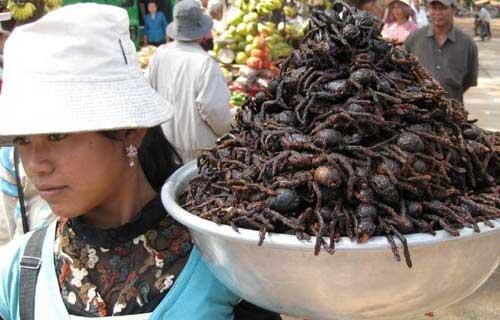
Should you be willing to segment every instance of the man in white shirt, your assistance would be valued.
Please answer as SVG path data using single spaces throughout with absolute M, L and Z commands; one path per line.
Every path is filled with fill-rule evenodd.
M 484 5 L 480 7 L 479 14 L 479 18 L 480 20 L 485 22 L 490 23 L 491 17 L 491 16 L 489 12 L 485 7 Z
M 218 21 L 222 20 L 224 12 L 225 6 L 225 4 L 223 0 L 209 0 L 207 6 L 207 8 L 208 12 L 213 19 Z
M 412 4 L 411 6 L 412 8 L 416 13 L 417 24 L 419 28 L 426 27 L 429 23 L 426 10 L 425 11 L 425 7 L 421 7 L 420 4 L 420 0 L 412 0 Z
M 174 115 L 171 120 L 162 126 L 165 136 L 174 146 L 184 162 L 194 159 L 199 155 L 200 150 L 212 147 L 220 136 L 228 132 L 231 126 L 232 116 L 229 106 L 230 93 L 221 70 L 217 62 L 204 51 L 198 42 L 212 28 L 213 22 L 211 17 L 204 12 L 199 3 L 194 0 L 183 0 L 177 4 L 174 10 L 174 21 L 167 27 L 167 35 L 175 41 L 165 47 L 160 47 L 155 54 L 146 73 L 151 86 L 163 96 L 174 108 Z
M 6 31 L 0 30 L 0 93 L 1 91 L 2 80 L 3 68 L 3 50 L 5 42 L 7 39 L 9 35 L 10 34 Z
M 224 13 L 226 9 L 225 5 L 224 0 L 209 0 L 208 3 L 207 10 L 209 15 L 213 18 L 213 22 L 214 24 L 212 29 L 216 34 L 220 34 L 224 32 L 226 28 L 225 16 Z
M 491 39 L 491 30 L 490 26 L 491 16 L 489 12 L 485 7 L 484 5 L 481 5 L 478 14 L 478 21 L 485 24 L 487 29 L 487 38 L 490 39 Z

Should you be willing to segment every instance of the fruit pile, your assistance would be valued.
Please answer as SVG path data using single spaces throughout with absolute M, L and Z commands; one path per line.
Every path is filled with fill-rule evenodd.
M 12 14 L 14 19 L 19 21 L 23 21 L 27 20 L 33 16 L 36 10 L 36 8 L 34 4 L 30 2 L 26 2 L 25 4 L 21 5 L 16 4 L 14 1 L 9 1 L 8 6 L 9 12 L 10 10 Z
M 224 19 L 225 23 L 223 30 L 214 31 L 214 48 L 210 53 L 222 64 L 225 75 L 232 74 L 230 89 L 234 92 L 252 96 L 262 89 L 267 87 L 270 78 L 277 75 L 279 71 L 274 65 L 277 60 L 290 54 L 293 48 L 288 42 L 291 38 L 303 36 L 303 32 L 299 33 L 293 25 L 288 25 L 273 18 L 277 12 L 284 13 L 288 16 L 296 16 L 297 12 L 292 6 L 284 6 L 282 0 L 267 0 L 263 1 L 247 0 L 236 0 L 230 2 L 230 6 Z
M 296 29 L 291 26 L 286 26 L 282 23 L 277 23 L 272 21 L 271 12 L 284 9 L 282 0 L 268 0 L 264 1 L 246 0 L 237 0 L 232 3 L 226 15 L 226 23 L 225 30 L 215 35 L 214 54 L 222 63 L 229 64 L 235 62 L 238 64 L 244 64 L 245 59 L 249 59 L 251 50 L 256 48 L 256 44 L 259 40 L 254 39 L 260 35 L 267 42 L 271 58 L 275 60 L 280 57 L 289 55 L 293 48 L 287 43 L 286 38 L 298 36 Z M 233 51 L 234 56 L 228 55 L 223 55 L 225 59 L 220 59 L 219 52 L 225 49 Z
M 278 75 L 279 73 L 279 69 L 273 65 L 269 55 L 269 50 L 265 41 L 260 37 L 258 37 L 256 43 L 255 48 L 250 51 L 250 57 L 246 58 L 242 62 L 238 68 L 239 69 L 237 73 L 235 73 L 236 78 L 230 87 L 232 91 L 242 92 L 247 94 L 253 96 L 263 88 L 267 88 L 270 79 Z
M 32 22 L 38 19 L 46 13 L 54 9 L 59 8 L 62 4 L 62 0 L 38 0 L 22 1 L 8 0 L 7 4 L 7 8 L 12 14 L 13 19 L 19 22 L 26 23 Z
M 242 107 L 247 97 L 244 93 L 234 91 L 231 93 L 231 97 L 230 104 L 234 107 Z
M 144 47 L 138 52 L 137 53 L 138 57 L 138 61 L 142 70 L 146 69 L 149 64 L 151 58 L 155 52 L 157 48 L 157 47 L 150 45 L 145 47 Z

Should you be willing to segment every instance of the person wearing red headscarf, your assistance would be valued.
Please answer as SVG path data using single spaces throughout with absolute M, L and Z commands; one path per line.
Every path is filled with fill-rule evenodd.
M 384 22 L 385 23 L 382 32 L 382 36 L 387 39 L 394 40 L 401 43 L 405 41 L 410 34 L 418 29 L 415 12 L 410 5 L 409 0 L 394 0 L 389 3 L 388 10 Z

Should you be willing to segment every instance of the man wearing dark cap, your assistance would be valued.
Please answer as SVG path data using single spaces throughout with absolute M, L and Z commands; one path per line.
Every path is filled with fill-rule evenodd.
M 380 18 L 382 18 L 383 14 L 383 11 L 381 7 L 377 2 L 377 0 L 346 0 L 346 3 L 352 7 L 356 8 L 356 9 L 365 11 L 371 14 Z
M 453 24 L 453 18 L 456 8 L 455 0 L 431 0 L 428 5 L 428 13 L 431 23 L 430 25 L 419 30 L 408 37 L 405 44 L 408 51 L 414 54 L 424 66 L 443 87 L 447 92 L 450 97 L 463 102 L 463 95 L 466 90 L 473 86 L 477 86 L 478 68 L 478 49 L 472 38 L 457 28 Z

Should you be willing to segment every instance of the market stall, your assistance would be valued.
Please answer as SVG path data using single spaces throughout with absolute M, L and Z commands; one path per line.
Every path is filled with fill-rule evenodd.
M 294 48 L 298 46 L 308 27 L 308 21 L 307 17 L 312 7 L 308 1 L 293 1 L 271 0 L 262 1 L 248 0 L 232 0 L 227 2 L 221 21 L 215 20 L 212 32 L 213 36 L 213 48 L 208 52 L 219 62 L 232 94 L 231 105 L 238 107 L 242 105 L 247 96 L 254 96 L 259 92 L 267 88 L 269 81 L 279 73 L 279 64 L 283 58 L 288 56 Z M 148 46 L 140 49 L 138 54 L 141 67 L 145 69 L 156 49 L 155 47 Z
M 264 1 L 246 0 L 229 1 L 223 19 L 214 30 L 214 46 L 211 54 L 220 62 L 232 92 L 232 104 L 240 107 L 246 96 L 253 96 L 267 87 L 270 80 L 279 73 L 278 65 L 280 60 L 284 57 L 288 56 L 303 36 L 308 24 L 302 13 L 307 6 L 305 2 L 299 1 L 268 0 Z

